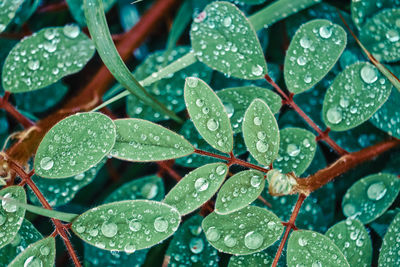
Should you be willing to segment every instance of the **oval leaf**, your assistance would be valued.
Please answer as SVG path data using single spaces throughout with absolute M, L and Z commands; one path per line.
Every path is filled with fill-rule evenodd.
M 244 116 L 243 123 L 243 135 L 246 146 L 253 157 L 260 163 L 266 166 L 270 164 L 277 156 L 279 148 L 279 131 L 277 123 L 274 116 L 265 102 L 256 98 L 248 108 Z
M 336 224 L 329 229 L 325 235 L 329 237 L 333 242 L 342 252 L 346 258 L 350 266 L 371 266 L 372 258 L 372 243 L 368 233 L 364 226 L 360 221 L 356 220 L 347 219 Z
M 238 173 L 229 178 L 224 184 L 217 195 L 217 199 L 215 205 L 215 212 L 219 214 L 227 214 L 233 212 L 242 208 L 246 206 L 255 200 L 260 195 L 264 188 L 265 184 L 264 174 L 258 171 L 250 170 L 246 170 Z
M 278 217 L 273 213 L 262 208 L 251 206 L 247 206 L 247 207 L 232 213 L 225 215 L 220 215 L 214 212 L 209 215 L 203 220 L 202 227 L 205 232 L 207 239 L 216 249 L 229 254 L 244 255 L 254 253 L 262 250 L 268 247 L 278 240 L 283 231 L 283 227 Z
M 240 267 L 244 266 L 259 267 L 271 266 L 273 262 L 273 258 L 271 256 L 264 252 L 258 252 L 250 255 L 245 255 L 237 256 L 235 255 L 230 258 L 229 262 L 228 267 Z
M 322 113 L 325 124 L 335 131 L 344 131 L 355 127 L 367 120 L 383 105 L 388 98 L 390 94 L 392 86 L 388 80 L 371 64 L 366 62 L 359 62 L 349 66 L 337 76 L 325 94 Z
M 200 225 L 203 219 L 200 215 L 195 215 L 183 223 L 176 232 L 168 247 L 166 254 L 170 257 L 169 266 L 214 266 L 218 263 L 219 259 L 217 250 L 208 243 Z
M 178 158 L 188 155 L 194 152 L 193 146 L 181 136 L 163 127 L 145 120 L 137 119 L 120 119 L 115 121 L 117 135 L 116 142 L 111 152 L 112 156 L 123 160 L 144 162 L 147 161 L 157 161 Z
M 7 26 L 15 16 L 19 8 L 24 1 L 25 0 L 4 0 L 1 2 L 0 15 L 0 33 L 4 31 L 5 30 Z
M 112 120 L 108 117 L 100 113 L 79 113 L 68 117 L 59 122 L 49 130 L 41 142 L 36 154 L 34 164 L 36 174 L 42 177 L 51 178 L 65 178 L 79 174 L 88 170 L 103 159 L 110 151 L 114 145 L 116 136 L 115 126 Z
M 279 154 L 277 159 L 273 162 L 273 167 L 279 169 L 282 173 L 286 173 L 293 172 L 298 176 L 302 174 L 308 167 L 311 163 L 314 157 L 316 149 L 317 144 L 316 143 L 314 134 L 306 130 L 299 128 L 285 128 L 280 131 L 280 139 Z
M 343 212 L 346 217 L 356 218 L 365 224 L 374 220 L 384 213 L 394 201 L 399 193 L 400 189 L 400 180 L 396 175 L 385 173 L 380 173 L 371 175 L 359 180 L 349 188 L 343 198 L 342 205 Z
M 285 58 L 284 69 L 284 77 L 288 90 L 296 94 L 310 89 L 326 75 L 334 65 L 339 58 L 346 46 L 347 40 L 346 33 L 342 27 L 327 20 L 318 19 L 309 22 L 302 25 L 297 31 L 290 44 Z
M 184 96 L 188 112 L 197 130 L 208 143 L 217 150 L 227 153 L 231 152 L 233 148 L 233 135 L 228 115 L 221 101 L 210 87 L 203 81 L 195 77 L 191 77 L 186 79 L 184 92 Z
M 271 112 L 275 114 L 280 110 L 281 104 L 281 99 L 279 95 L 268 89 L 260 87 L 252 86 L 244 86 L 242 87 L 237 87 L 224 89 L 217 92 L 217 95 L 221 100 L 224 105 L 230 119 L 233 129 L 234 133 L 238 133 L 242 131 L 242 123 L 244 115 L 246 108 L 250 105 L 253 100 L 257 98 L 263 100 L 270 108 Z
M 210 4 L 195 18 L 190 31 L 192 47 L 200 61 L 217 70 L 227 75 L 243 79 L 262 79 L 267 72 L 267 67 L 259 41 L 253 27 L 243 13 L 231 3 L 223 2 L 215 2 Z
M 303 230 L 292 232 L 288 242 L 287 253 L 287 263 L 289 267 L 293 267 L 301 265 L 306 266 L 319 266 L 330 267 L 345 266 L 350 267 L 350 266 L 343 254 L 337 246 L 327 237 L 316 232 Z
M 187 174 L 167 195 L 164 200 L 165 203 L 174 207 L 178 210 L 181 215 L 187 214 L 193 211 L 199 207 L 212 197 L 217 191 L 223 182 L 228 172 L 228 166 L 223 163 L 211 163 L 198 168 Z
M 10 186 L 0 190 L 0 197 L 5 198 L 0 200 L 1 204 L 0 211 L 0 232 L 2 236 L 0 240 L 0 248 L 5 246 L 13 240 L 17 234 L 20 228 L 24 218 L 25 214 L 25 208 L 20 207 L 7 201 L 6 199 L 15 200 L 22 203 L 26 203 L 26 194 L 24 189 L 20 186 Z
M 89 61 L 95 52 L 95 48 L 91 40 L 83 33 L 82 33 L 77 25 L 70 24 L 63 27 L 59 27 L 45 28 L 22 40 L 11 50 L 4 64 L 2 73 L 3 87 L 5 90 L 15 93 L 31 91 L 43 88 L 58 81 L 63 77 L 78 72 Z
M 56 250 L 54 237 L 48 237 L 32 244 L 20 254 L 10 263 L 9 267 L 33 266 L 53 267 L 55 263 L 55 256 Z
M 398 61 L 400 58 L 400 53 L 399 49 L 400 43 L 400 24 L 398 21 L 400 14 L 400 8 L 395 9 L 385 9 L 380 12 L 367 21 L 364 26 L 360 30 L 360 40 L 370 53 L 379 61 L 384 61 L 389 62 Z
M 170 206 L 160 202 L 144 200 L 128 200 L 102 205 L 94 208 L 80 215 L 77 219 L 72 222 L 72 230 L 82 239 L 86 242 L 99 248 L 110 250 L 123 251 L 131 253 L 138 249 L 148 248 L 158 243 L 172 235 L 177 229 L 180 222 L 180 216 L 177 210 Z
M 398 213 L 390 225 L 384 237 L 382 246 L 380 252 L 378 263 L 378 267 L 395 267 L 400 265 L 400 245 L 398 241 L 400 238 L 400 215 Z

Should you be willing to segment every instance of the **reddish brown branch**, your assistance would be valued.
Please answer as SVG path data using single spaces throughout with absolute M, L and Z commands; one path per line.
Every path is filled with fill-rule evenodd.
M 37 11 L 37 13 L 41 13 L 52 12 L 60 11 L 68 9 L 68 5 L 67 5 L 66 1 L 61 1 L 63 2 L 54 3 L 40 7 Z
M 293 98 L 293 94 L 287 95 L 272 79 L 267 73 L 264 78 L 277 90 L 277 91 L 281 96 L 283 100 L 284 103 L 288 105 L 295 110 L 298 114 L 300 116 L 306 121 L 309 126 L 315 130 L 318 134 L 318 140 L 323 140 L 333 148 L 339 155 L 343 155 L 348 154 L 348 152 L 342 148 L 333 140 L 329 137 L 328 132 L 326 132 L 319 128 L 319 126 L 306 114 L 304 112 L 294 101 Z
M 156 163 L 159 165 L 160 169 L 159 177 L 160 175 L 161 177 L 163 173 L 166 172 L 168 173 L 168 175 L 175 179 L 178 183 L 182 178 L 171 166 L 172 166 L 174 161 L 172 161 L 172 165 L 168 163 L 171 163 L 171 161 L 160 161 Z
M 35 126 L 35 123 L 30 120 L 19 112 L 8 100 L 9 97 L 9 93 L 7 93 L 3 96 L 5 97 L 0 97 L 0 108 L 4 109 L 4 110 L 17 120 L 25 129 Z
M 303 203 L 307 196 L 303 194 L 300 194 L 297 201 L 290 218 L 288 223 L 285 224 L 286 226 L 285 232 L 274 259 L 273 264 L 272 262 L 272 267 L 276 267 L 283 250 L 286 242 L 288 238 L 289 234 L 292 229 L 297 229 L 295 226 L 295 222 L 301 207 Z

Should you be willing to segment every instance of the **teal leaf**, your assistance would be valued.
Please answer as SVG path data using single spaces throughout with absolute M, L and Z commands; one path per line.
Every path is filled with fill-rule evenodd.
M 317 19 L 319 20 L 313 20 L 301 26 L 293 38 L 286 54 L 284 66 L 284 77 L 288 90 L 296 94 L 303 92 L 311 88 L 325 76 L 331 69 L 339 58 L 346 46 L 347 40 L 346 33 L 342 27 L 327 20 Z
M 310 132 L 304 129 L 298 128 L 285 128 L 280 131 L 280 137 L 279 154 L 277 158 L 273 163 L 273 167 L 279 169 L 282 173 L 286 173 L 293 172 L 298 176 L 302 174 L 308 167 L 311 163 L 314 157 L 317 145 L 315 139 L 316 137 Z
M 198 267 L 203 266 L 216 266 L 219 260 L 218 251 L 208 243 L 201 227 L 202 217 L 198 215 L 194 215 L 182 224 L 177 231 L 169 244 L 166 255 L 170 257 L 169 266 L 194 266 Z
M 195 77 L 191 77 L 186 79 L 184 92 L 184 96 L 188 112 L 197 130 L 208 143 L 217 150 L 227 153 L 231 152 L 233 148 L 233 137 L 232 130 L 228 116 L 228 115 L 221 101 L 211 88 L 203 81 Z
M 371 117 L 370 122 L 376 127 L 397 138 L 400 138 L 400 109 L 399 111 L 400 103 L 400 92 L 397 90 L 392 90 L 392 91 L 388 99 L 376 113 Z
M 400 8 L 386 9 L 382 10 L 370 19 L 366 21 L 365 25 L 361 28 L 359 37 L 361 42 L 374 57 L 379 61 L 384 61 L 389 62 L 398 61 L 400 58 L 400 52 L 398 48 L 400 45 L 400 23 L 398 19 L 400 15 Z
M 338 223 L 333 226 L 327 231 L 325 235 L 330 238 L 333 242 L 342 252 L 346 258 L 350 266 L 371 266 L 372 260 L 372 243 L 369 235 L 363 224 L 360 221 L 356 220 L 347 219 Z
M 247 206 L 247 207 L 232 213 L 225 215 L 220 215 L 214 212 L 209 215 L 203 220 L 202 227 L 206 235 L 208 241 L 218 250 L 226 253 L 238 255 L 245 255 L 254 253 L 262 250 L 268 247 L 278 240 L 283 231 L 283 227 L 278 217 L 268 210 L 262 208 L 251 206 Z
M 84 26 L 86 26 L 86 21 L 84 13 L 84 9 L 83 6 L 84 0 L 66 0 L 69 10 L 71 14 L 75 21 L 79 23 L 79 25 Z M 102 0 L 104 7 L 105 12 L 106 12 L 111 9 L 114 4 L 115 4 L 116 0 Z
M 388 210 L 382 215 L 368 225 L 383 239 L 390 225 L 390 224 L 398 213 L 400 212 L 400 209 L 398 208 L 397 208 L 393 210 Z
M 262 79 L 267 72 L 267 67 L 259 41 L 253 27 L 245 16 L 235 5 L 225 2 L 215 2 L 210 4 L 195 18 L 190 31 L 192 46 L 199 60 L 212 68 L 217 70 L 229 76 L 244 79 Z
M 91 40 L 81 31 L 77 25 L 69 24 L 62 27 L 57 27 L 45 28 L 22 40 L 11 50 L 4 64 L 2 74 L 2 84 L 4 89 L 12 93 L 17 93 L 33 91 L 43 88 L 56 82 L 65 76 L 75 73 L 81 70 L 94 54 L 95 48 Z
M 357 219 L 365 224 L 374 220 L 383 214 L 390 206 L 394 201 L 398 195 L 400 190 L 400 180 L 396 175 L 385 173 L 380 173 L 371 175 L 359 180 L 349 188 L 343 198 L 342 205 L 343 212 L 345 216 Z
M 394 267 L 400 265 L 400 245 L 398 241 L 400 238 L 400 215 L 398 213 L 390 225 L 387 232 L 384 237 L 382 246 L 381 246 L 378 263 L 378 267 Z
M 4 247 L 0 249 L 0 266 L 3 267 L 7 266 L 18 254 L 24 250 L 31 244 L 43 238 L 40 232 L 34 227 L 32 223 L 25 219 L 24 219 L 19 230 L 17 234 L 14 238 L 9 244 Z
M 263 100 L 270 108 L 272 113 L 276 113 L 280 110 L 281 104 L 281 99 L 279 95 L 268 89 L 260 87 L 254 86 L 244 86 L 242 87 L 237 87 L 224 89 L 217 92 L 217 95 L 221 100 L 224 105 L 231 122 L 233 129 L 234 133 L 238 133 L 242 131 L 242 123 L 245 111 L 252 101 L 257 98 Z
M 188 155 L 194 152 L 193 146 L 181 136 L 163 127 L 145 120 L 137 119 L 120 119 L 114 121 L 117 129 L 117 136 L 115 145 L 111 151 L 111 155 L 116 158 L 131 161 L 137 161 L 141 162 L 152 161 L 157 161 L 178 158 Z
M 219 214 L 227 214 L 233 212 L 242 208 L 248 205 L 256 199 L 260 195 L 264 188 L 265 184 L 264 174 L 258 171 L 250 170 L 246 170 L 238 173 L 229 178 L 224 184 L 219 191 L 215 205 L 215 212 Z
M 252 5 L 258 5 L 263 3 L 267 0 L 239 0 L 235 1 L 237 0 L 234 1 L 230 0 L 233 2 L 238 2 L 243 4 Z
M 355 127 L 367 120 L 383 105 L 388 98 L 390 94 L 392 86 L 388 81 L 372 64 L 365 62 L 359 62 L 349 66 L 336 77 L 326 93 L 323 105 L 322 115 L 324 121 L 328 127 L 335 131 L 344 131 Z
M 248 108 L 244 116 L 243 123 L 243 135 L 246 146 L 251 155 L 260 163 L 266 166 L 268 166 L 277 156 L 279 148 L 279 131 L 277 123 L 274 116 L 266 103 L 259 99 L 255 99 Z
M 230 258 L 229 262 L 228 267 L 240 267 L 245 266 L 258 267 L 271 266 L 273 262 L 273 258 L 268 254 L 265 252 L 258 252 L 248 255 L 242 255 L 238 256 L 234 255 Z
M 17 234 L 20 228 L 24 218 L 26 209 L 9 202 L 8 203 L 6 199 L 15 200 L 19 202 L 26 203 L 26 194 L 22 186 L 10 186 L 0 190 L 0 197 L 5 198 L 5 199 L 1 199 L 0 216 L 0 232 L 2 236 L 0 240 L 0 248 L 2 248 L 13 240 Z
M 165 203 L 176 208 L 182 216 L 183 215 L 187 214 L 198 208 L 213 196 L 221 186 L 228 172 L 228 166 L 223 163 L 211 163 L 198 168 L 188 174 L 176 185 L 171 190 L 165 197 L 164 202 Z
M 116 136 L 115 124 L 110 118 L 100 113 L 79 113 L 68 117 L 59 122 L 49 130 L 41 142 L 36 153 L 34 164 L 36 174 L 42 177 L 51 178 L 64 178 L 76 175 L 86 171 L 101 161 L 111 150 L 114 145 Z
M 99 171 L 103 166 L 105 161 L 103 161 L 86 171 L 82 173 L 67 178 L 61 179 L 44 179 L 36 175 L 32 176 L 32 179 L 35 183 L 46 199 L 52 207 L 62 206 L 70 202 L 81 189 L 93 181 Z M 29 199 L 33 204 L 37 205 L 41 205 L 41 203 L 31 189 L 29 189 L 28 192 Z
M 4 31 L 9 23 L 10 23 L 15 16 L 18 10 L 18 9 L 24 1 L 25 0 L 5 0 L 1 2 L 0 15 L 0 33 Z
M 180 215 L 176 209 L 170 206 L 160 202 L 144 200 L 126 200 L 102 205 L 85 212 L 72 222 L 72 230 L 84 241 L 99 248 L 109 250 L 124 251 L 128 253 L 132 253 L 136 250 L 150 247 L 158 243 L 172 235 L 177 229 L 180 222 Z
M 200 62 L 197 62 L 160 80 L 144 88 L 172 111 L 179 112 L 185 109 L 185 104 L 183 94 L 184 85 L 186 77 L 194 76 L 200 78 L 206 82 L 210 82 L 212 70 Z M 169 64 L 190 52 L 190 47 L 178 47 L 170 51 L 158 51 L 148 56 L 144 62 L 135 69 L 134 76 L 139 80 L 143 80 L 160 70 L 167 64 Z M 130 94 L 127 98 L 127 112 L 130 117 L 140 118 L 152 121 L 161 121 L 169 118 L 168 116 L 162 115 L 147 105 L 146 105 L 136 97 Z
M 351 13 L 354 24 L 359 28 L 361 28 L 369 19 L 370 18 L 377 13 L 377 10 L 381 10 L 389 8 L 398 7 L 400 7 L 400 2 L 391 0 L 385 0 L 373 1 L 375 0 L 359 1 L 355 0 L 351 1 Z
M 37 266 L 50 267 L 54 266 L 55 262 L 55 256 L 56 252 L 55 241 L 54 237 L 48 237 L 30 245 L 13 260 L 8 266 L 10 267 L 33 266 Z
M 345 266 L 350 267 L 350 266 L 343 254 L 333 241 L 331 241 L 328 237 L 316 232 L 303 230 L 293 231 L 289 239 L 287 250 L 287 261 L 288 267 L 293 267 L 301 265 L 308 266 L 319 266 L 330 267 Z

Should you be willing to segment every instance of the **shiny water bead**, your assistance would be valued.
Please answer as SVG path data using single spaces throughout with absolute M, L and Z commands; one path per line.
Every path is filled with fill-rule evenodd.
M 103 235 L 110 238 L 115 236 L 116 235 L 118 231 L 118 227 L 115 223 L 109 222 L 104 222 L 101 227 L 101 231 Z
M 227 2 L 216 2 L 208 5 L 194 20 L 191 27 L 191 38 L 193 50 L 200 61 L 217 70 L 222 72 L 227 75 L 243 79 L 262 79 L 264 74 L 267 73 L 267 68 L 262 50 L 254 29 L 245 16 L 235 5 Z
M 231 256 L 228 266 L 228 267 L 232 267 L 253 266 L 269 266 L 273 263 L 273 258 L 266 252 L 262 251 L 262 252 L 253 253 L 249 255 L 235 255 Z
M 36 242 L 30 245 L 17 256 L 8 266 L 13 267 L 42 267 L 53 266 L 55 262 L 55 241 L 54 237 L 47 237 Z
M 181 215 L 184 215 L 191 212 L 199 207 L 213 196 L 222 184 L 228 172 L 228 166 L 223 163 L 213 163 L 211 164 L 207 164 L 194 170 L 183 177 L 175 187 L 171 189 L 165 198 L 164 202 L 174 207 L 179 211 Z
M 13 20 L 18 10 L 18 9 L 24 1 L 22 0 L 5 0 L 0 3 L 0 33 L 4 31 L 9 23 Z
M 206 82 L 210 81 L 212 70 L 205 65 L 199 62 L 197 62 L 160 80 L 148 86 L 145 86 L 146 91 L 153 95 L 157 100 L 165 105 L 172 111 L 179 112 L 185 109 L 185 105 L 183 95 L 183 91 L 186 78 L 192 76 L 200 78 Z M 141 81 L 164 68 L 167 64 L 175 61 L 179 61 L 180 58 L 190 52 L 191 48 L 187 46 L 179 46 L 172 49 L 167 55 L 165 51 L 157 51 L 147 56 L 145 60 L 139 66 L 135 68 L 134 75 L 137 80 Z M 139 118 L 156 122 L 168 119 L 168 117 L 160 114 L 148 105 L 142 102 L 137 96 L 129 95 L 126 101 L 126 110 L 129 117 Z M 204 106 L 204 101 L 201 99 L 197 99 L 196 104 L 200 107 Z
M 95 50 L 92 42 L 87 36 L 80 32 L 79 27 L 75 25 L 67 25 L 64 27 L 45 28 L 22 40 L 11 50 L 4 64 L 2 75 L 4 89 L 13 93 L 18 92 L 27 92 L 43 88 L 56 82 L 65 76 L 79 71 L 90 59 L 93 55 Z M 71 32 L 69 36 L 65 35 L 65 32 Z
M 168 228 L 168 221 L 162 217 L 159 217 L 155 219 L 154 223 L 154 227 L 157 232 L 165 232 Z
M 323 105 L 322 115 L 326 125 L 335 131 L 344 131 L 355 127 L 367 120 L 383 105 L 388 98 L 390 94 L 392 86 L 388 80 L 371 64 L 366 62 L 358 62 L 349 66 L 336 77 L 326 93 Z
M 312 87 L 324 77 L 338 60 L 346 45 L 347 40 L 345 31 L 339 25 L 331 23 L 330 21 L 318 19 L 310 21 L 302 25 L 297 31 L 290 44 L 285 58 L 284 73 L 285 83 L 290 91 L 297 94 L 307 90 Z
M 377 13 L 362 26 L 360 30 L 360 40 L 373 55 L 377 60 L 389 62 L 400 60 L 400 54 L 399 50 L 400 42 L 400 22 L 399 18 L 400 14 L 400 8 L 393 8 L 391 9 L 384 9 Z
M 371 175 L 359 180 L 351 186 L 343 197 L 342 206 L 343 212 L 346 217 L 355 218 L 366 224 L 374 220 L 384 213 L 391 205 L 397 196 L 400 190 L 400 181 L 396 176 L 388 173 L 379 173 Z
M 400 238 L 400 216 L 398 213 L 391 223 L 383 239 L 383 242 L 381 247 L 378 261 L 379 265 L 378 266 L 392 267 L 399 266 L 400 262 L 400 246 L 399 242 Z
M 264 249 L 269 246 L 277 240 L 282 232 L 283 228 L 278 218 L 272 213 L 262 208 L 252 206 L 248 206 L 234 212 L 224 215 L 220 215 L 214 212 L 209 215 L 203 220 L 202 227 L 206 234 L 207 239 L 214 247 L 223 252 L 238 255 L 250 254 Z

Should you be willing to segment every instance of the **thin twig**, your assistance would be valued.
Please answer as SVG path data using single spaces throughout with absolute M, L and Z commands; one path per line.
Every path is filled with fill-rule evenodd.
M 0 108 L 4 109 L 4 110 L 17 120 L 25 129 L 35 126 L 35 123 L 23 115 L 8 101 L 9 95 L 10 94 L 5 94 L 4 97 L 0 97 Z

